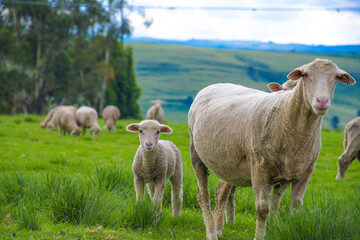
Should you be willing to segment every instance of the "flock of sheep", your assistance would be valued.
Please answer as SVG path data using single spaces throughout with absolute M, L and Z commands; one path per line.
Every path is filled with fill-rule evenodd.
M 276 213 L 283 194 L 292 185 L 292 205 L 295 209 L 303 204 L 303 198 L 321 148 L 321 128 L 322 118 L 326 113 L 334 96 L 335 85 L 339 82 L 349 85 L 355 84 L 355 80 L 346 72 L 340 69 L 328 59 L 317 59 L 312 62 L 295 69 L 287 75 L 289 80 L 282 85 L 272 82 L 267 86 L 273 92 L 269 93 L 233 84 L 215 84 L 202 89 L 195 98 L 188 113 L 191 161 L 198 183 L 198 200 L 203 213 L 207 239 L 214 240 L 221 236 L 224 223 L 224 213 L 227 221 L 235 222 L 235 205 L 234 198 L 237 187 L 253 187 L 257 214 L 255 238 L 262 239 L 265 235 L 265 227 L 270 208 Z M 137 201 L 145 196 L 145 185 L 153 202 L 161 210 L 166 179 L 170 179 L 172 194 L 172 216 L 179 216 L 182 205 L 182 164 L 180 151 L 171 141 L 159 140 L 160 133 L 171 134 L 172 130 L 169 126 L 161 124 L 164 113 L 161 100 L 156 100 L 147 113 L 148 120 L 128 125 L 126 130 L 139 133 L 140 145 L 135 155 L 132 167 Z M 97 114 L 90 107 L 82 107 L 77 110 L 72 107 L 61 106 L 51 111 L 41 126 L 52 128 L 56 123 L 60 125 L 62 133 L 69 132 L 76 134 L 80 133 L 77 123 L 85 129 L 90 127 L 92 134 L 97 135 L 100 128 L 96 122 Z M 345 152 L 338 158 L 338 172 L 337 179 L 344 178 L 345 171 L 356 157 L 360 160 L 360 117 L 352 121 L 346 126 L 344 144 Z M 208 188 L 209 169 L 221 180 L 216 192 L 216 208 L 213 216 Z M 105 113 L 109 105 L 102 113 L 109 130 L 113 129 L 120 112 L 114 106 Z M 270 194 L 273 190 L 273 194 L 270 201 Z

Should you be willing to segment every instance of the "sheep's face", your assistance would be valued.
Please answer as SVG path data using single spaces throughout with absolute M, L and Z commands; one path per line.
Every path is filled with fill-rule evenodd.
M 165 102 L 161 100 L 157 99 L 158 100 L 153 100 L 150 102 L 154 103 L 154 104 L 156 108 L 160 108 L 162 104 L 166 103 Z
M 335 87 L 338 82 L 339 81 L 345 84 L 350 85 L 355 84 L 355 80 L 347 73 L 339 68 L 333 63 L 329 60 L 323 59 L 317 59 L 312 62 L 308 64 L 296 69 L 290 73 L 289 72 L 288 78 L 292 80 L 298 80 L 303 81 L 304 87 L 304 96 L 307 103 L 311 108 L 315 114 L 320 115 L 325 115 L 330 106 L 331 100 L 333 99 Z
M 172 133 L 172 129 L 169 126 L 161 124 L 158 122 L 154 120 L 146 120 L 139 123 L 133 123 L 131 124 L 126 127 L 127 131 L 134 132 L 139 132 L 139 136 L 140 144 L 143 148 L 144 150 L 148 151 L 152 151 L 156 146 L 158 142 L 160 133 L 168 133 L 168 134 Z
M 80 130 L 81 129 L 77 128 L 73 130 L 72 133 L 74 136 L 79 136 L 80 132 Z
M 101 129 L 97 127 L 91 127 L 90 129 L 92 136 L 97 137 L 98 136 L 100 131 L 101 131 Z

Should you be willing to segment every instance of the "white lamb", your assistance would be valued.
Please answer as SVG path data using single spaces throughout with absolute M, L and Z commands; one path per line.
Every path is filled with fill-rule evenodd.
M 189 126 L 191 159 L 198 183 L 198 200 L 202 210 L 208 239 L 217 239 L 222 232 L 225 206 L 235 186 L 248 187 L 252 186 L 254 191 L 257 214 L 255 237 L 262 239 L 265 234 L 265 226 L 270 204 L 269 197 L 272 190 L 271 208 L 276 212 L 283 193 L 292 184 L 292 207 L 302 206 L 303 197 L 321 147 L 321 124 L 323 116 L 327 111 L 333 98 L 335 86 L 338 81 L 350 85 L 354 84 L 355 80 L 347 73 L 328 60 L 317 59 L 312 62 L 294 70 L 288 75 L 289 79 L 299 81 L 292 91 L 280 91 L 269 93 L 233 84 L 217 84 L 206 87 L 198 93 L 189 111 Z M 212 214 L 207 180 L 209 170 L 223 180 L 216 197 L 215 219 Z
M 157 100 L 153 100 L 150 102 L 154 103 L 154 105 L 148 109 L 146 116 L 147 116 L 147 119 L 154 119 L 161 123 L 161 122 L 164 117 L 164 111 L 161 105 L 166 102 L 163 101 L 158 99 Z
M 173 132 L 169 126 L 160 124 L 154 120 L 145 120 L 139 123 L 132 123 L 126 127 L 127 131 L 134 132 L 139 132 L 140 145 L 135 155 L 132 167 L 134 175 L 134 182 L 136 193 L 136 199 L 138 200 L 144 197 L 145 184 L 147 184 L 148 191 L 151 198 L 161 212 L 162 206 L 163 196 L 165 188 L 166 179 L 169 178 L 171 183 L 172 195 L 172 210 L 173 216 L 179 216 L 182 205 L 182 164 L 180 151 L 172 142 L 164 140 L 159 140 L 159 133 L 165 133 L 169 134 Z
M 91 134 L 96 137 L 99 133 L 101 130 L 101 129 L 97 122 L 98 116 L 97 111 L 93 108 L 85 106 L 81 107 L 76 111 L 76 119 L 80 127 L 81 125 L 82 129 L 82 135 L 84 135 L 86 131 L 86 128 L 90 128 Z

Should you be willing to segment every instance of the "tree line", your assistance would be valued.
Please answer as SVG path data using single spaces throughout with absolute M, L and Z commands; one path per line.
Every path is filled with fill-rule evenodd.
M 7 1 L 0 4 L 0 113 L 5 114 L 27 113 L 42 114 L 52 107 L 59 104 L 83 105 L 92 106 L 100 112 L 105 106 L 110 104 L 118 106 L 123 117 L 140 117 L 140 108 L 137 101 L 140 96 L 141 90 L 136 81 L 132 49 L 123 45 L 124 37 L 131 34 L 131 26 L 129 20 L 124 12 L 124 8 L 127 3 L 123 0 L 107 0 L 103 1 L 93 0 L 37 0 L 35 4 L 16 4 L 17 1 Z

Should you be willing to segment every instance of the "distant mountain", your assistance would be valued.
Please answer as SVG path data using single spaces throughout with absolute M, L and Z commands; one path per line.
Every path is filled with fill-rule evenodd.
M 335 46 L 315 45 L 293 44 L 279 44 L 271 42 L 249 41 L 234 41 L 212 40 L 198 40 L 194 39 L 190 40 L 171 40 L 151 38 L 141 37 L 137 38 L 131 38 L 126 41 L 153 43 L 174 44 L 190 46 L 211 48 L 226 49 L 239 49 L 252 50 L 267 51 L 290 52 L 296 52 L 319 53 L 345 53 L 360 54 L 360 45 L 341 45 Z

